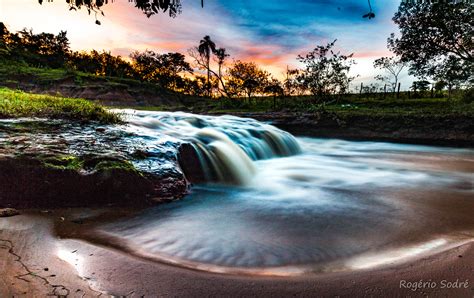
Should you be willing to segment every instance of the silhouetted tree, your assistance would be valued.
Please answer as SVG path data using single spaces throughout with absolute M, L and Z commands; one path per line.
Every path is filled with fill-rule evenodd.
M 200 42 L 199 46 L 198 47 L 198 51 L 202 58 L 204 58 L 206 62 L 207 74 L 208 93 L 209 97 L 211 92 L 210 81 L 210 62 L 211 54 L 215 52 L 216 50 L 216 44 L 211 40 L 210 36 L 205 36 Z
M 207 44 L 205 37 L 203 40 L 201 40 L 200 46 L 194 47 L 188 50 L 188 54 L 193 60 L 195 68 L 196 67 L 207 72 L 208 84 L 208 96 L 212 93 L 211 91 L 214 85 L 220 93 L 225 96 L 228 96 L 228 91 L 224 79 L 224 75 L 222 72 L 222 66 L 224 65 L 225 59 L 229 56 L 224 49 L 216 49 L 216 45 L 211 41 L 209 45 L 209 51 L 206 50 L 205 44 Z M 218 73 L 211 68 L 210 58 L 213 54 L 219 67 Z M 214 84 L 211 81 L 211 75 L 216 77 L 218 82 Z M 222 86 L 222 90 L 219 89 L 219 85 Z M 201 44 L 202 46 L 200 50 Z
M 422 96 L 423 92 L 429 90 L 430 82 L 425 80 L 422 80 L 418 81 L 414 81 L 412 84 L 411 88 L 414 92 L 414 95 L 417 96 Z M 421 93 L 418 93 L 419 92 Z
M 468 3 L 449 4 L 444 1 L 437 3 L 430 3 L 430 1 L 424 1 L 420 3 L 402 3 L 392 20 L 398 25 L 401 34 L 398 38 L 393 33 L 388 40 L 389 48 L 400 57 L 401 61 L 410 63 L 410 73 L 422 77 L 433 77 L 444 64 L 455 58 L 461 67 L 472 72 L 474 61 L 474 14 L 473 5 Z
M 285 79 L 283 83 L 285 94 L 288 96 L 297 95 L 301 95 L 305 93 L 305 89 L 303 85 L 299 80 L 300 76 L 299 77 L 300 71 L 301 70 L 295 69 L 291 69 L 287 66 L 286 72 L 285 75 Z
M 439 93 L 447 87 L 447 83 L 445 81 L 441 80 L 435 83 L 434 88 L 437 93 Z
M 443 64 L 437 67 L 433 77 L 438 80 L 445 82 L 448 89 L 448 95 L 450 99 L 453 87 L 459 87 L 473 85 L 474 83 L 474 68 L 469 69 L 464 66 L 460 59 L 454 56 L 450 56 L 445 59 Z
M 218 76 L 220 80 L 221 83 L 222 81 L 222 88 L 225 89 L 224 82 L 222 74 L 222 68 L 225 62 L 226 58 L 230 56 L 226 51 L 226 49 L 224 48 L 217 48 L 214 53 L 216 60 L 216 61 L 218 64 Z
M 7 56 L 10 54 L 9 49 L 7 45 L 7 41 L 10 35 L 10 33 L 6 26 L 5 26 L 3 22 L 0 22 L 0 57 L 3 56 Z
M 278 96 L 283 96 L 284 94 L 284 90 L 279 80 L 273 78 L 264 89 L 264 93 L 273 96 L 273 108 L 276 109 L 276 100 Z
M 264 93 L 264 89 L 268 83 L 270 75 L 269 73 L 261 69 L 253 62 L 243 62 L 239 60 L 234 62 L 232 66 L 227 70 L 228 78 L 227 84 L 230 95 L 237 96 L 241 96 L 245 95 L 250 99 L 253 94 L 258 93 Z
M 392 87 L 392 92 L 396 92 L 397 85 L 399 80 L 399 76 L 402 70 L 406 67 L 406 63 L 394 57 L 382 57 L 374 61 L 374 67 L 385 70 L 388 75 L 383 76 L 379 75 L 375 77 L 376 79 L 384 82 L 388 82 Z
M 3 24 L 2 41 L 6 50 L 8 48 L 9 54 L 17 60 L 22 61 L 35 66 L 56 68 L 64 66 L 67 57 L 70 51 L 68 38 L 66 32 L 62 31 L 57 35 L 46 33 L 34 34 L 32 30 L 24 29 L 17 33 L 13 34 L 9 32 Z
M 355 63 L 352 58 L 353 54 L 347 55 L 343 55 L 338 52 L 335 52 L 331 49 L 334 47 L 336 40 L 324 46 L 317 46 L 315 49 L 304 56 L 298 56 L 298 60 L 307 66 L 299 75 L 299 79 L 318 100 L 325 100 L 330 94 L 340 94 L 345 93 L 354 77 L 350 77 L 348 74 L 351 67 Z
M 132 60 L 134 68 L 142 80 L 158 83 L 164 87 L 171 89 L 182 88 L 183 84 L 183 79 L 181 76 L 182 73 L 193 73 L 192 69 L 188 62 L 185 61 L 185 56 L 180 53 L 175 53 L 159 54 L 148 50 L 142 53 L 138 52 L 133 52 L 130 56 Z

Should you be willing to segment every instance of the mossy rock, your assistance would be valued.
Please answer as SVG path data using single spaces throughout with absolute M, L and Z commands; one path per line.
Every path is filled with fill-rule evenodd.
M 187 192 L 187 183 L 184 176 L 163 177 L 138 171 L 130 161 L 108 156 L 89 156 L 49 155 L 47 156 L 21 156 L 0 158 L 0 206 L 18 208 L 42 208 L 83 207 L 117 205 L 146 205 L 157 201 L 181 198 Z

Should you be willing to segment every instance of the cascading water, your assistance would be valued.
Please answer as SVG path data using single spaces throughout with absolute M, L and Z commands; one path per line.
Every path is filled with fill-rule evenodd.
M 361 269 L 401 261 L 474 239 L 474 208 L 472 176 L 474 169 L 474 150 L 407 145 L 373 142 L 354 142 L 294 137 L 274 127 L 253 120 L 229 116 L 215 117 L 176 113 L 125 111 L 129 123 L 126 127 L 132 140 L 143 144 L 146 158 L 135 166 L 161 167 L 165 166 L 176 167 L 176 161 L 162 162 L 178 155 L 181 167 L 192 182 L 221 182 L 196 184 L 186 198 L 180 201 L 151 208 L 132 218 L 103 225 L 96 230 L 97 234 L 120 242 L 118 246 L 142 257 L 207 271 L 272 275 L 291 275 L 325 271 Z
M 179 151 L 178 157 L 180 165 L 188 179 L 193 182 L 215 182 L 227 184 L 245 185 L 249 183 L 256 172 L 254 161 L 279 157 L 295 155 L 301 152 L 301 148 L 295 138 L 290 134 L 274 127 L 251 119 L 246 119 L 230 116 L 213 117 L 196 115 L 185 113 L 155 112 L 135 112 L 128 111 L 129 119 L 135 130 L 148 129 L 144 132 L 150 137 L 162 138 L 164 136 L 176 138 L 176 142 L 180 142 L 184 144 Z

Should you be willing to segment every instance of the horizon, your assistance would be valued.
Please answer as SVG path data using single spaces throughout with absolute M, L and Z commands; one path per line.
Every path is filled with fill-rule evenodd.
M 373 78 L 384 71 L 373 68 L 373 61 L 379 57 L 392 55 L 386 46 L 386 40 L 391 32 L 397 33 L 398 29 L 391 20 L 399 5 L 389 0 L 372 3 L 377 18 L 369 20 L 361 17 L 368 9 L 366 1 L 358 0 L 348 2 L 337 0 L 330 1 L 324 0 L 313 1 L 297 0 L 298 6 L 289 4 L 280 0 L 269 3 L 256 3 L 248 0 L 237 3 L 209 2 L 202 9 L 199 1 L 187 1 L 183 3 L 183 12 L 174 19 L 162 13 L 146 18 L 141 11 L 132 8 L 129 2 L 116 2 L 103 7 L 105 16 L 97 16 L 102 24 L 96 26 L 94 15 L 88 15 L 87 10 L 83 9 L 76 12 L 67 12 L 67 5 L 64 1 L 40 4 L 31 0 L 5 0 L 0 5 L 0 18 L 13 33 L 27 27 L 36 33 L 45 32 L 57 34 L 60 30 L 67 31 L 72 49 L 80 51 L 103 50 L 127 58 L 132 51 L 152 50 L 160 53 L 173 52 L 181 52 L 187 56 L 187 50 L 196 45 L 203 36 L 210 35 L 219 47 L 224 47 L 229 51 L 231 60 L 254 61 L 277 78 L 281 79 L 287 66 L 294 67 L 302 67 L 295 58 L 300 54 L 305 54 L 317 46 L 337 39 L 336 49 L 346 54 L 353 53 L 357 63 L 351 71 L 351 75 L 358 76 L 352 83 L 350 89 L 354 90 L 361 82 L 367 85 L 378 82 Z M 405 69 L 401 76 L 402 90 L 408 89 L 414 80 Z

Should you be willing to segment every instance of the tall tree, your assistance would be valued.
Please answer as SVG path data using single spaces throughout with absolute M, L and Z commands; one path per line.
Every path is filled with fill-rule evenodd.
M 218 67 L 217 74 L 219 78 L 218 85 L 222 85 L 222 89 L 225 90 L 224 79 L 222 75 L 222 68 L 224 65 L 226 59 L 230 56 L 225 48 L 219 48 L 215 51 L 214 56 L 215 54 L 215 60 L 217 63 Z
M 225 62 L 226 58 L 230 56 L 226 51 L 226 49 L 224 48 L 217 48 L 215 52 L 216 61 L 218 64 L 218 75 L 222 80 L 222 68 Z
M 216 52 L 216 44 L 211 40 L 210 36 L 206 35 L 200 42 L 198 49 L 199 54 L 206 60 L 207 72 L 208 96 L 209 94 L 209 97 L 211 93 L 210 78 L 211 71 L 210 70 L 210 62 L 211 54 Z
M 389 47 L 402 61 L 410 63 L 410 73 L 422 77 L 433 77 L 443 65 L 455 57 L 461 68 L 473 70 L 474 60 L 474 5 L 467 3 L 461 3 L 453 4 L 442 1 L 438 3 L 429 3 L 432 1 L 424 1 L 420 3 L 409 3 L 405 1 L 400 6 L 393 19 L 400 29 L 400 37 L 396 37 L 393 33 L 388 40 Z
M 392 87 L 392 92 L 396 92 L 397 85 L 399 80 L 399 76 L 402 71 L 406 66 L 406 63 L 394 57 L 384 57 L 374 60 L 374 67 L 384 70 L 388 75 L 380 75 L 376 76 L 376 79 L 384 82 L 388 82 Z

